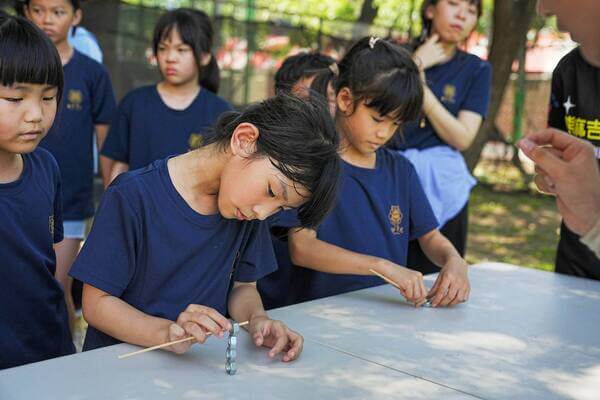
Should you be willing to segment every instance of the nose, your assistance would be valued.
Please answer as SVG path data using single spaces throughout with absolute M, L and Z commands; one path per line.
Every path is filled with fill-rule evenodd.
M 43 113 L 42 108 L 40 105 L 36 104 L 27 108 L 25 115 L 25 120 L 27 123 L 38 124 L 42 121 L 43 117 Z
M 265 204 L 261 205 L 257 205 L 252 208 L 253 213 L 256 219 L 257 219 L 262 221 L 266 219 L 270 216 L 276 213 L 280 208 L 279 204 L 272 203 L 267 205 Z
M 466 7 L 459 7 L 459 8 L 456 15 L 459 20 L 464 21 L 466 18 L 468 10 Z
M 173 62 L 177 61 L 177 53 L 176 49 L 169 49 L 168 51 L 167 49 L 166 60 L 168 62 Z
M 44 12 L 43 17 L 43 23 L 46 25 L 51 25 L 53 21 L 52 14 L 51 12 Z

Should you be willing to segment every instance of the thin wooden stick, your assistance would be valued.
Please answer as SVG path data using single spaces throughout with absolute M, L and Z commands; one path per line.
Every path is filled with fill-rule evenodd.
M 183 342 L 196 340 L 194 336 L 188 337 L 173 341 L 158 345 L 153 346 L 148 348 L 136 351 L 118 356 L 118 359 L 122 359 L 137 355 L 170 346 L 176 344 L 183 343 Z M 241 327 L 248 325 L 250 321 L 247 321 L 237 324 Z M 206 335 L 207 336 L 213 335 L 209 331 Z
M 371 272 L 379 277 L 388 283 L 392 285 L 401 290 L 402 290 L 400 286 L 396 283 L 387 277 L 379 273 L 373 269 L 369 269 L 370 271 Z
M 372 269 L 369 269 L 372 273 L 376 275 L 388 283 L 392 285 L 403 292 L 400 286 L 396 283 L 387 277 L 383 275 Z M 431 299 L 428 299 L 421 305 L 427 307 L 431 307 Z

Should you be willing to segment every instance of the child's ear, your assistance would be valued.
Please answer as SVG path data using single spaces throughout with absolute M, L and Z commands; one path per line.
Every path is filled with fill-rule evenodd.
M 430 4 L 426 9 L 424 14 L 426 19 L 430 21 L 431 21 L 434 19 L 435 15 L 435 6 L 432 4 Z
M 81 9 L 77 9 L 74 14 L 74 18 L 72 24 L 72 26 L 76 26 L 80 24 L 82 19 L 82 11 Z
M 210 53 L 202 53 L 200 59 L 200 65 L 203 67 L 207 66 L 211 61 L 212 57 L 212 54 Z
M 351 91 L 348 87 L 344 87 L 338 92 L 336 100 L 338 110 L 343 114 L 347 116 L 351 115 L 354 110 L 354 98 Z
M 259 129 L 253 124 L 245 122 L 238 125 L 233 132 L 230 143 L 231 151 L 233 155 L 237 155 L 243 158 L 249 158 L 256 150 L 256 142 L 259 136 Z

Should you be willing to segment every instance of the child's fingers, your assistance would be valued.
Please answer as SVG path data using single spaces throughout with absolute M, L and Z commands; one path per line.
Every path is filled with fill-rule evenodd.
M 448 279 L 443 275 L 439 275 L 441 276 L 437 279 L 440 279 L 440 283 L 431 301 L 433 307 L 437 307 L 438 306 L 440 302 L 446 294 L 448 289 L 449 283 Z
M 192 317 L 194 322 L 203 327 L 203 329 L 210 332 L 214 335 L 220 337 L 224 337 L 224 331 L 223 327 L 218 324 L 207 314 L 196 313 L 192 313 Z
M 440 39 L 439 34 L 435 33 L 430 36 L 430 38 L 426 41 L 429 43 L 438 43 Z
M 444 297 L 440 303 L 441 308 L 442 307 L 446 307 L 450 305 L 456 298 L 458 294 L 458 289 L 455 284 L 451 284 L 449 288 L 447 293 Z
M 276 341 L 275 343 L 269 352 L 269 357 L 273 358 L 274 357 L 281 352 L 282 352 L 288 343 L 288 337 L 287 333 L 283 327 L 279 324 L 273 324 L 272 329 L 272 334 L 274 334 Z
M 408 301 L 412 301 L 414 297 L 413 296 L 414 292 L 413 285 L 409 282 L 408 286 L 407 284 L 406 286 L 405 293 L 405 297 Z
M 183 324 L 183 327 L 188 334 L 195 337 L 196 341 L 201 344 L 205 343 L 207 336 L 204 330 L 197 324 L 194 322 L 190 321 Z
M 195 304 L 190 304 L 186 310 L 187 311 L 199 313 L 204 314 L 214 321 L 220 326 L 222 330 L 227 331 L 231 330 L 231 322 L 221 314 L 213 308 L 199 305 Z
M 288 344 L 289 348 L 284 355 L 283 360 L 284 362 L 288 362 L 297 359 L 301 352 L 302 352 L 304 340 L 302 336 L 288 328 L 287 333 L 289 340 Z
M 258 331 L 254 332 L 252 336 L 255 345 L 259 347 L 263 345 L 264 339 L 264 338 L 259 329 Z

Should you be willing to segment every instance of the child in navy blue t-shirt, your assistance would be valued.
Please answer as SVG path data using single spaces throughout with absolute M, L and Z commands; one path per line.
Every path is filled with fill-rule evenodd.
M 163 80 L 156 85 L 147 86 L 133 90 L 121 102 L 116 116 L 111 126 L 108 138 L 101 152 L 103 163 L 111 163 L 111 174 L 104 179 L 106 185 L 119 174 L 125 171 L 141 168 L 156 160 L 170 155 L 181 154 L 201 146 L 221 113 L 231 110 L 231 106 L 223 99 L 216 95 L 219 85 L 219 71 L 214 57 L 211 53 L 213 30 L 208 16 L 203 11 L 188 9 L 178 9 L 165 13 L 158 21 L 154 31 L 153 48 Z
M 93 141 L 95 132 L 99 149 L 102 144 L 108 131 L 108 125 L 116 109 L 116 103 L 109 75 L 103 66 L 94 60 L 73 49 L 68 40 L 71 29 L 79 23 L 82 17 L 79 0 L 26 0 L 25 5 L 25 15 L 45 32 L 57 48 L 63 65 L 65 80 L 64 94 L 55 123 L 40 145 L 52 153 L 58 163 L 61 172 L 63 193 L 64 240 L 57 246 L 57 279 L 64 287 L 71 317 L 73 320 L 73 304 L 71 294 L 71 281 L 68 276 L 69 269 L 78 252 L 84 237 L 86 220 L 94 215 L 93 190 L 94 162 L 93 157 Z
M 0 319 L 0 369 L 7 368 L 73 353 L 74 349 L 68 324 L 67 310 L 62 289 L 54 277 L 56 263 L 53 245 L 63 239 L 62 222 L 60 173 L 55 159 L 45 150 L 37 147 L 52 125 L 63 87 L 62 65 L 56 49 L 40 30 L 26 20 L 0 14 L 0 221 L 0 253 L 2 257 L 0 272 L 0 301 L 2 312 Z
M 336 131 L 324 101 L 303 100 L 287 95 L 280 95 L 249 107 L 242 113 L 228 112 L 219 119 L 214 134 L 202 148 L 179 156 L 158 160 L 147 167 L 122 174 L 109 187 L 104 195 L 89 236 L 71 272 L 72 276 L 84 282 L 83 313 L 90 325 L 83 349 L 91 349 L 123 341 L 145 346 L 163 343 L 190 335 L 203 343 L 208 332 L 220 337 L 231 324 L 222 316 L 228 313 L 237 321 L 249 321 L 248 329 L 256 344 L 271 347 L 270 356 L 284 351 L 283 360 L 290 361 L 299 356 L 303 338 L 282 324 L 267 317 L 256 288 L 256 280 L 277 268 L 265 219 L 281 209 L 297 208 L 302 226 L 315 227 L 333 204 L 339 171 Z M 176 353 L 187 351 L 190 341 L 169 348 Z
M 392 142 L 392 147 L 401 150 L 414 166 L 440 225 L 440 230 L 452 243 L 463 257 L 466 251 L 468 223 L 468 202 L 471 190 L 476 182 L 469 170 L 461 153 L 470 147 L 487 113 L 491 91 L 491 67 L 489 63 L 458 48 L 474 30 L 482 10 L 482 0 L 425 0 L 421 10 L 423 32 L 416 44 L 413 57 L 420 69 L 424 82 L 423 116 L 419 121 L 408 124 L 403 130 L 404 136 Z M 427 257 L 416 240 L 410 243 L 408 266 L 424 273 L 434 272 L 437 268 L 434 261 Z
M 430 297 L 434 306 L 446 306 L 466 301 L 470 291 L 467 273 L 467 265 L 447 239 L 436 229 L 437 223 L 413 167 L 401 154 L 382 148 L 403 123 L 417 117 L 422 103 L 422 90 L 418 69 L 407 52 L 388 42 L 377 38 L 363 38 L 352 47 L 339 64 L 339 76 L 336 82 L 337 102 L 336 125 L 341 136 L 343 168 L 341 193 L 334 209 L 317 229 L 291 229 L 289 235 L 290 260 L 297 266 L 292 274 L 284 270 L 285 260 L 280 265 L 281 270 L 259 282 L 259 288 L 266 298 L 279 300 L 279 305 L 291 304 L 382 284 L 381 279 L 372 275 L 370 268 L 395 281 L 402 289 L 401 293 L 411 302 L 421 306 Z M 408 241 L 417 238 L 429 256 L 443 269 L 430 293 L 426 291 L 421 273 L 405 268 Z M 284 214 L 275 218 L 280 225 L 295 226 L 293 219 Z

